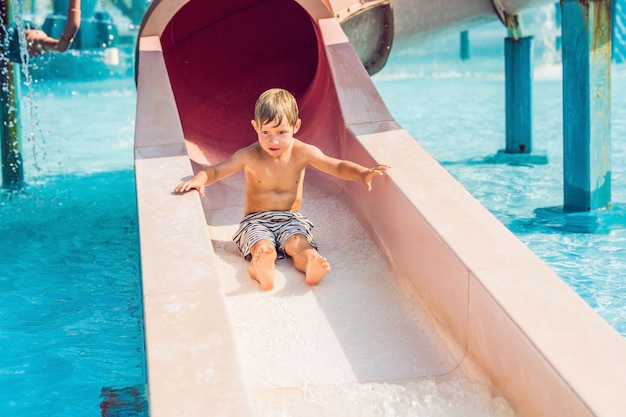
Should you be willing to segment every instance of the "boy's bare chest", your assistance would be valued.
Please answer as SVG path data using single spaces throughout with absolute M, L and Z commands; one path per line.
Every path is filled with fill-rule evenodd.
M 303 178 L 305 166 L 301 166 L 298 164 L 282 165 L 278 164 L 262 164 L 246 167 L 245 172 L 247 184 L 255 189 L 262 189 L 270 191 L 295 191 L 298 187 Z

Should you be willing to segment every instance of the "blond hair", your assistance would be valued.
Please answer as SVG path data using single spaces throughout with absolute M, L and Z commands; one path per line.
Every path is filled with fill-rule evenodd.
M 286 90 L 279 88 L 272 88 L 262 93 L 257 100 L 255 105 L 254 116 L 255 122 L 259 128 L 264 124 L 274 121 L 278 127 L 282 122 L 284 117 L 292 128 L 295 126 L 299 118 L 299 112 L 297 102 L 294 96 Z

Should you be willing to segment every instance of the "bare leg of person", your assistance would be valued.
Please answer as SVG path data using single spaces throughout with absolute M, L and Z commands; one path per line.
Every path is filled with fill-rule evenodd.
M 285 244 L 285 252 L 293 258 L 294 265 L 296 269 L 304 273 L 306 278 L 305 281 L 308 285 L 317 285 L 331 269 L 330 265 L 326 259 L 320 255 L 318 251 L 310 245 L 305 236 L 297 234 L 289 238 Z
M 275 262 L 277 255 L 274 245 L 270 241 L 261 240 L 253 245 L 251 249 L 251 254 L 252 258 L 250 262 L 249 273 L 251 277 L 259 282 L 261 290 L 266 291 L 272 290 L 274 286 Z

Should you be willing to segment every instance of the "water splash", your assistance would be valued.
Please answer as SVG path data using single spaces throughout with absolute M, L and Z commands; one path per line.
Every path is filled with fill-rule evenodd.
M 25 37 L 21 34 L 20 49 L 24 64 L 21 65 L 23 80 L 23 85 L 27 88 L 27 93 L 22 98 L 26 104 L 27 112 L 29 116 L 29 127 L 27 137 L 32 151 L 33 161 L 33 167 L 39 175 L 43 170 L 42 165 L 46 158 L 45 147 L 45 137 L 39 128 L 39 124 L 34 97 L 34 85 L 35 81 L 30 71 L 31 64 L 30 64 Z M 18 27 L 24 28 L 23 22 L 18 22 Z M 15 3 L 19 3 L 18 0 L 11 0 Z
M 555 5 L 549 5 L 540 8 L 533 18 L 533 24 L 535 28 L 535 45 L 537 49 L 538 57 L 538 63 L 534 69 L 534 76 L 536 80 L 560 80 L 562 77 L 561 52 L 560 48 L 561 30 Z
M 39 128 L 39 126 L 33 89 L 35 82 L 30 70 L 32 65 L 28 51 L 26 36 L 26 29 L 37 27 L 32 22 L 24 20 L 21 12 L 22 6 L 20 0 L 11 0 L 11 6 L 14 11 L 13 16 L 14 22 L 0 22 L 2 32 L 6 39 L 12 38 L 18 50 L 16 57 L 12 57 L 15 65 L 20 66 L 18 81 L 15 86 L 17 98 L 17 108 L 11 109 L 17 112 L 19 125 L 17 129 L 20 143 L 25 137 L 29 143 L 32 156 L 32 166 L 39 175 L 42 171 L 42 165 L 45 160 L 45 137 Z M 2 87 L 5 92 L 10 88 L 8 71 L 6 68 L 3 77 L 4 81 Z M 23 129 L 22 121 L 24 121 L 20 110 L 24 109 L 27 113 L 28 125 L 27 129 Z

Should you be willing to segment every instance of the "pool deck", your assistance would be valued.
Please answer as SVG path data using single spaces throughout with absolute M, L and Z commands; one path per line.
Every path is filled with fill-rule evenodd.
M 336 267 L 318 287 L 311 290 L 298 284 L 298 275 L 285 264 L 279 264 L 279 286 L 271 293 L 256 293 L 228 239 L 240 212 L 241 183 L 235 179 L 216 188 L 203 200 L 194 192 L 180 196 L 171 193 L 176 181 L 195 172 L 183 136 L 157 35 L 147 32 L 140 38 L 136 136 L 136 177 L 140 230 L 145 327 L 151 416 L 250 416 L 250 390 L 295 386 L 312 381 L 318 384 L 437 376 L 460 369 L 467 374 L 487 378 L 494 391 L 508 400 L 519 416 L 574 416 L 619 417 L 626 408 L 626 341 L 600 317 L 551 270 L 469 194 L 408 133 L 396 125 L 377 100 L 367 101 L 378 94 L 366 73 L 341 74 L 341 68 L 355 68 L 359 64 L 335 18 L 317 19 L 346 126 L 352 136 L 343 152 L 353 160 L 386 162 L 393 168 L 367 193 L 356 183 L 338 186 L 311 175 L 309 207 L 321 230 L 320 237 Z M 267 335 L 276 335 L 282 343 L 273 346 L 285 361 L 259 361 L 263 356 L 247 345 L 267 342 Z M 332 215 L 345 234 L 361 225 L 365 233 L 356 235 L 342 248 L 323 225 Z M 397 343 L 399 333 L 407 334 L 431 336 L 432 344 Z M 374 366 L 371 359 L 387 351 L 389 367 Z M 383 321 L 358 322 L 365 309 Z M 309 349 L 313 363 L 301 363 L 300 349 Z M 367 262 L 368 275 L 359 286 L 362 270 L 353 266 Z M 347 319 L 341 318 L 335 305 L 344 299 Z M 373 347 L 363 347 L 363 337 L 375 335 Z M 356 257 L 366 246 L 367 260 Z M 330 358 L 335 369 L 320 365 Z M 428 361 L 415 361 L 425 351 Z M 287 373 L 280 364 L 293 364 Z M 413 307 L 419 316 L 408 314 Z M 360 293 L 350 297 L 351 288 Z

